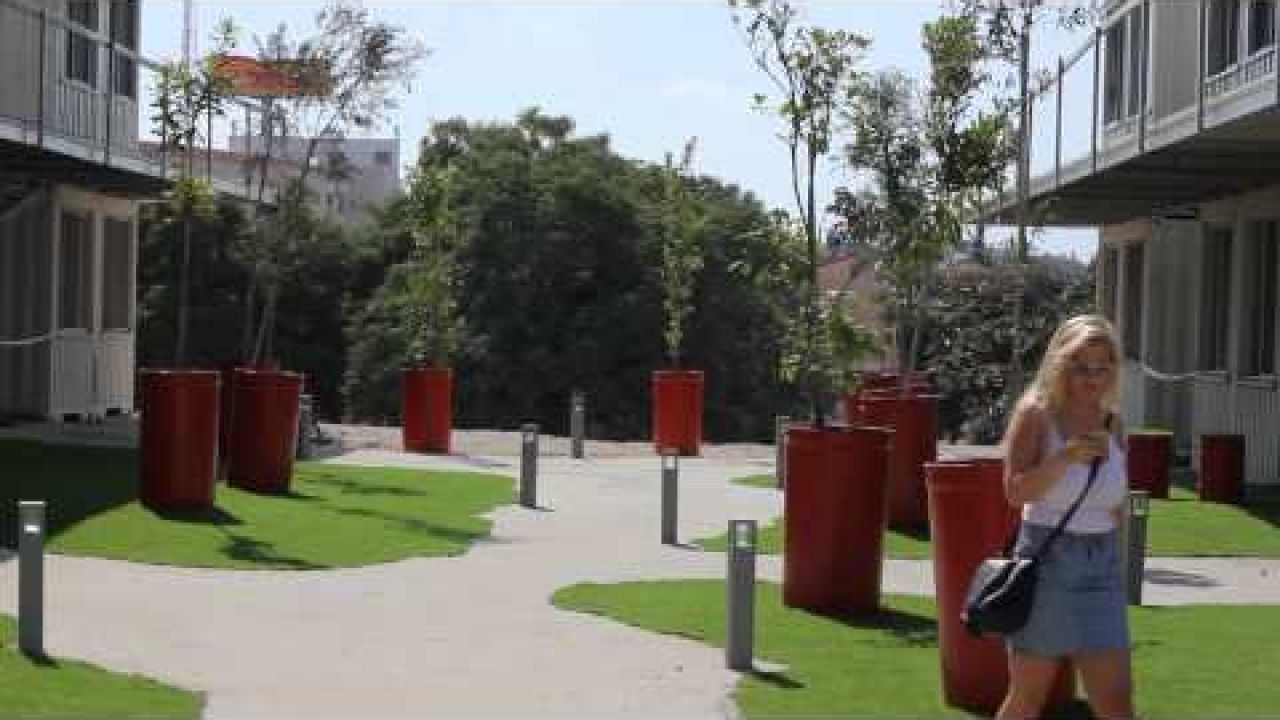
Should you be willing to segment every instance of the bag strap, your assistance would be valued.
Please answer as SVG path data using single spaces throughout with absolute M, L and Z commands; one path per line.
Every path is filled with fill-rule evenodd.
M 1094 458 L 1090 466 L 1090 470 L 1087 482 L 1083 490 L 1059 522 L 1036 550 L 1031 559 L 1038 561 L 1042 558 L 1054 541 L 1059 537 L 1076 513 L 1095 483 L 1103 458 Z M 1021 525 L 1021 520 L 1006 544 L 1004 552 L 1005 557 L 1011 557 Z M 1104 421 L 1104 429 L 1110 431 L 1113 415 L 1109 413 Z

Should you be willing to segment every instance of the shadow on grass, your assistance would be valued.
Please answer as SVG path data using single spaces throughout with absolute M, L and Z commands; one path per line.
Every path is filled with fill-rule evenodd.
M 925 543 L 931 542 L 931 538 L 927 527 L 912 529 L 894 529 L 892 532 L 905 538 Z
M 17 502 L 23 500 L 44 500 L 47 504 L 47 531 L 50 538 L 89 518 L 132 502 L 138 498 L 138 465 L 136 451 L 130 450 L 49 445 L 28 440 L 0 439 L 0 524 L 0 546 L 15 548 L 17 543 Z
M 799 690 L 808 687 L 803 683 L 795 680 L 784 672 L 770 672 L 757 669 L 753 669 L 747 674 L 751 677 L 761 682 L 781 689 L 790 690 Z
M 418 490 L 403 487 L 360 482 L 321 472 L 307 475 L 306 482 L 329 486 L 339 489 L 343 494 L 358 495 L 384 495 L 404 497 L 426 497 L 428 493 Z
M 227 532 L 227 544 L 222 548 L 222 552 L 229 558 L 243 562 L 272 567 L 300 570 L 314 570 L 329 569 L 327 565 L 316 564 L 280 554 L 274 550 L 275 545 Z
M 901 644 L 917 647 L 933 647 L 938 645 L 938 630 L 936 620 L 930 616 L 911 613 L 889 608 L 881 608 L 874 612 L 854 614 L 838 613 L 814 612 L 817 616 L 854 628 L 885 631 Z
M 328 508 L 333 512 L 340 514 L 375 519 L 399 525 L 407 530 L 425 533 L 449 541 L 465 545 L 481 540 L 489 536 L 489 531 L 472 531 L 441 525 L 417 518 L 407 517 L 379 511 L 362 508 Z
M 219 526 L 237 526 L 245 524 L 240 518 L 218 507 L 205 510 L 169 511 L 155 510 L 150 511 L 158 518 L 170 522 Z

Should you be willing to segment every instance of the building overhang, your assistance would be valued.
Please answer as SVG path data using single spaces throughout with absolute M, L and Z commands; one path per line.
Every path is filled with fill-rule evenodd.
M 1048 175 L 1036 178 L 1032 184 L 1032 223 L 1037 225 L 1073 227 L 1109 225 L 1141 218 L 1194 218 L 1196 206 L 1280 183 L 1280 112 L 1273 108 L 1203 131 L 1190 130 L 1177 139 L 1147 151 L 1129 153 L 1129 157 L 1094 170 L 1091 156 L 1082 159 Z M 994 210 L 985 214 L 989 223 L 1014 224 L 1017 220 L 1017 206 L 1010 194 L 1005 194 Z
M 165 178 L 144 162 L 125 157 L 109 163 L 82 158 L 24 143 L 0 138 L 0 162 L 7 172 L 32 176 L 54 182 L 75 185 L 107 194 L 128 197 L 151 197 L 161 194 L 171 186 L 171 181 Z

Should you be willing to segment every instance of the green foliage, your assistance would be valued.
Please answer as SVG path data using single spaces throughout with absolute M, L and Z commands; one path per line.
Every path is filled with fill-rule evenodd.
M 604 137 L 574 137 L 572 120 L 529 110 L 510 124 L 480 124 L 457 119 L 433 124 L 422 145 L 417 173 L 432 178 L 448 171 L 453 232 L 459 239 L 454 272 L 457 299 L 466 330 L 456 356 L 459 426 L 512 427 L 534 417 L 550 432 L 566 432 L 570 390 L 580 387 L 588 396 L 588 431 L 594 438 L 635 438 L 647 435 L 650 373 L 664 356 L 661 268 L 669 183 L 665 168 L 618 157 Z M 757 199 L 711 178 L 685 178 L 688 217 L 699 217 L 698 243 L 702 264 L 685 322 L 683 358 L 707 372 L 707 436 L 724 440 L 772 437 L 772 415 L 784 411 L 785 387 L 778 375 L 781 329 L 776 316 L 782 294 L 794 290 L 795 279 L 779 276 L 784 254 Z M 346 398 L 353 419 L 393 420 L 399 416 L 399 369 L 415 337 L 408 314 L 409 270 L 392 270 L 370 302 L 354 304 L 349 323 Z M 416 238 L 411 202 L 400 212 L 386 214 L 379 231 L 389 236 Z
M 668 359 L 672 366 L 679 365 L 686 321 L 692 311 L 696 279 L 703 266 L 701 243 L 703 220 L 697 213 L 697 207 L 688 199 L 688 189 L 685 177 L 689 170 L 697 140 L 692 137 L 685 145 L 680 164 L 676 166 L 668 152 L 664 169 L 661 209 L 662 244 L 661 279 L 665 317 L 664 334 Z
M 443 167 L 419 166 L 411 179 L 408 195 L 409 221 L 415 245 L 404 287 L 401 314 L 405 317 L 411 338 L 409 359 L 420 365 L 448 366 L 463 341 L 465 326 L 457 296 L 460 288 L 458 260 L 467 240 L 456 207 L 454 168 L 447 165 Z
M 1070 262 L 1038 258 L 1029 266 L 964 263 L 955 265 L 936 275 L 934 297 L 923 311 L 921 363 L 932 370 L 942 398 L 939 405 L 940 435 L 982 443 L 998 442 L 1003 432 L 1010 401 L 1008 359 L 1017 347 L 1031 357 L 1040 357 L 1057 325 L 1070 316 L 1092 311 L 1094 295 L 1094 273 L 1071 267 Z M 1015 306 L 1024 304 L 1020 313 Z

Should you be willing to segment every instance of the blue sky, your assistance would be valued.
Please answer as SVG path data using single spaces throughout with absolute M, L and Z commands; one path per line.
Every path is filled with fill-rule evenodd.
M 409 29 L 432 51 L 386 132 L 400 131 L 406 163 L 412 161 L 417 142 L 431 122 L 454 116 L 483 121 L 509 121 L 529 106 L 572 117 L 583 134 L 608 133 L 618 153 L 659 163 L 666 152 L 678 152 L 690 135 L 699 138 L 694 170 L 740 184 L 772 206 L 792 207 L 787 159 L 775 121 L 750 109 L 751 95 L 771 89 L 752 62 L 723 0 L 570 0 L 518 2 L 427 2 L 366 0 L 365 5 L 381 18 Z M 812 24 L 858 31 L 874 40 L 865 65 L 869 68 L 895 66 L 914 74 L 922 73 L 926 62 L 919 44 L 920 26 L 940 11 L 937 0 L 801 2 Z M 309 31 L 319 1 L 196 0 L 198 41 L 202 46 L 217 19 L 230 14 L 248 35 L 264 33 L 280 23 Z M 181 48 L 181 2 L 166 0 L 144 4 L 143 54 L 160 59 L 178 56 Z M 1096 240 L 1093 232 L 1053 232 L 1038 240 L 1039 249 L 1091 256 Z M 834 165 L 825 171 L 827 187 L 842 183 L 842 175 Z

